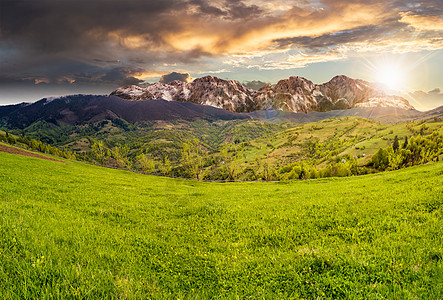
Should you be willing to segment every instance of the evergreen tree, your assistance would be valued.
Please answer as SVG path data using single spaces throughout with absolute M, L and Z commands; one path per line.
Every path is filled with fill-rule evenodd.
M 409 137 L 405 136 L 405 140 L 402 147 L 404 149 L 406 149 L 408 145 L 408 138 Z
M 394 151 L 397 151 L 399 148 L 399 143 L 398 136 L 395 136 L 394 139 L 392 147 Z

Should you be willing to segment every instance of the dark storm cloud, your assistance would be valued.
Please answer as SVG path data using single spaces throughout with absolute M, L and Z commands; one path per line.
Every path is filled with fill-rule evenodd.
M 38 50 L 55 51 L 65 50 L 69 47 L 84 48 L 90 47 L 90 43 L 96 44 L 101 42 L 107 37 L 107 33 L 114 31 L 121 31 L 134 34 L 149 32 L 154 40 L 162 40 L 158 36 L 162 27 L 171 30 L 177 29 L 174 21 L 170 18 L 164 18 L 162 14 L 170 14 L 175 9 L 183 9 L 183 1 L 173 0 L 156 1 L 152 0 L 133 0 L 129 1 L 101 0 L 90 1 L 82 0 L 65 0 L 61 1 L 45 0 L 34 1 L 12 0 L 2 0 L 1 6 L 2 16 L 1 20 L 2 38 L 34 47 Z
M 406 26 L 397 22 L 393 22 L 390 27 L 372 26 L 364 26 L 348 30 L 344 30 L 313 37 L 309 36 L 293 37 L 295 38 L 278 39 L 274 41 L 279 47 L 285 48 L 294 45 L 299 47 L 311 49 L 312 50 L 338 46 L 349 43 L 361 42 L 362 41 L 369 42 L 378 40 L 382 36 L 396 30 L 399 30 Z
M 204 0 L 194 0 L 190 1 L 190 4 L 196 5 L 203 14 L 213 16 L 227 16 L 227 12 L 220 9 L 216 7 L 211 5 L 210 2 L 208 2 Z
M 246 5 L 242 2 L 237 0 L 227 0 L 226 3 L 229 8 L 229 17 L 232 19 L 248 19 L 259 16 L 263 13 L 263 10 L 261 9 L 256 5 L 249 5 L 251 6 Z
M 121 61 L 119 60 L 107 60 L 99 59 L 95 58 L 94 60 L 93 58 L 93 61 L 101 63 L 117 64 L 121 63 Z
M 27 74 L 25 73 L 20 76 L 14 75 L 0 75 L 0 86 L 15 85 L 28 85 L 32 84 L 34 85 L 51 83 L 54 84 L 82 85 L 103 85 L 116 87 L 125 85 L 138 84 L 143 81 L 134 77 L 134 74 L 141 74 L 145 71 L 139 68 L 119 67 L 115 68 L 103 69 L 95 69 L 89 72 L 88 71 L 75 73 L 68 73 L 57 69 L 44 72 L 46 75 L 39 75 L 36 73 Z
M 238 0 L 226 0 L 223 4 L 221 8 L 211 5 L 212 2 L 204 0 L 191 0 L 190 4 L 196 5 L 199 9 L 202 14 L 206 15 L 226 18 L 231 20 L 240 19 L 248 19 L 253 17 L 258 16 L 263 12 L 257 5 L 247 5 L 243 2 Z
M 1 0 L 1 36 L 3 40 L 13 42 L 21 49 L 32 52 L 59 53 L 65 51 L 72 55 L 73 50 L 87 53 L 77 53 L 81 56 L 90 52 L 97 46 L 103 48 L 104 44 L 112 33 L 119 34 L 121 37 L 143 35 L 142 39 L 146 42 L 151 42 L 154 47 L 167 46 L 162 35 L 172 32 L 178 33 L 183 30 L 180 17 L 192 17 L 200 18 L 211 15 L 225 17 L 234 19 L 257 15 L 262 11 L 256 6 L 247 6 L 242 1 L 228 0 L 223 6 L 223 10 L 211 5 L 209 1 L 203 0 L 193 0 L 189 2 L 178 0 L 132 0 L 128 1 L 114 0 L 65 0 L 61 1 L 47 0 L 30 1 L 22 0 Z M 185 13 L 193 5 L 197 5 L 200 11 L 197 15 Z
M 213 69 L 208 60 L 221 57 L 234 60 L 230 54 L 240 55 L 260 52 L 267 53 L 283 48 L 303 48 L 325 53 L 336 46 L 358 43 L 370 43 L 386 40 L 386 44 L 399 42 L 388 40 L 394 37 L 405 36 L 407 41 L 420 38 L 419 43 L 428 42 L 438 48 L 442 42 L 439 32 L 441 26 L 439 22 L 443 14 L 440 0 L 405 1 L 357 0 L 285 1 L 281 0 L 256 2 L 235 0 L 126 0 L 0 0 L 0 82 L 42 83 L 47 82 L 65 84 L 122 84 L 137 83 L 148 74 L 159 74 L 168 72 L 177 64 L 198 64 Z
M 184 30 L 182 22 L 195 22 L 188 18 L 203 19 L 210 15 L 226 18 L 236 18 L 260 12 L 255 6 L 248 7 L 240 1 L 227 1 L 222 10 L 210 5 L 208 1 L 200 0 L 193 0 L 189 2 L 178 0 L 133 0 L 129 1 L 111 0 L 65 0 L 61 1 L 45 0 L 34 1 L 18 0 L 1 0 L 0 5 L 0 62 L 2 66 L 0 74 L 11 74 L 19 80 L 32 76 L 39 80 L 43 78 L 52 81 L 56 81 L 63 77 L 72 77 L 77 82 L 83 79 L 97 81 L 97 77 L 88 74 L 117 71 L 109 70 L 109 66 L 118 65 L 132 69 L 138 73 L 141 66 L 149 68 L 158 63 L 191 63 L 201 57 L 213 55 L 199 47 L 177 51 L 164 38 L 169 33 L 178 34 Z M 127 80 L 134 82 L 136 81 L 129 73 L 125 79 L 117 78 L 116 83 Z M 200 8 L 196 14 L 187 11 L 196 5 Z M 101 78 L 113 78 L 109 75 Z
M 32 75 L 37 80 L 43 79 L 56 82 L 64 78 L 73 78 L 74 82 L 89 80 L 96 83 L 113 81 L 117 84 L 130 82 L 135 83 L 140 81 L 133 76 L 140 73 L 140 69 L 134 61 L 141 56 L 144 63 L 151 64 L 159 58 L 146 55 L 146 51 L 128 49 L 125 45 L 125 36 L 144 34 L 143 39 L 159 47 L 163 44 L 161 36 L 162 29 L 177 30 L 178 25 L 170 16 L 176 10 L 183 9 L 183 2 L 174 0 L 155 1 L 143 0 L 119 1 L 112 0 L 80 1 L 66 0 L 62 1 L 42 0 L 37 1 L 9 0 L 1 0 L 0 5 L 0 64 L 1 62 L 0 75 L 8 75 L 18 81 L 25 81 Z M 121 68 L 109 68 L 119 64 Z M 118 36 L 112 39 L 112 34 Z M 133 71 L 131 75 L 128 70 Z
M 0 75 L 0 87 L 3 86 L 8 86 L 24 84 L 30 85 L 35 83 L 34 79 L 27 79 L 23 77 L 17 77 L 5 75 Z
M 133 76 L 135 74 L 141 74 L 145 71 L 140 68 L 118 67 L 107 70 L 98 71 L 92 74 L 87 74 L 82 78 L 76 78 L 74 75 L 73 79 L 77 81 L 83 81 L 86 83 L 91 81 L 97 84 L 116 84 L 121 86 L 125 85 L 129 85 L 141 83 L 143 81 Z
M 189 82 L 191 81 L 191 77 L 189 73 L 181 73 L 174 72 L 164 75 L 162 75 L 160 81 L 162 83 L 167 83 L 177 80 L 184 82 Z

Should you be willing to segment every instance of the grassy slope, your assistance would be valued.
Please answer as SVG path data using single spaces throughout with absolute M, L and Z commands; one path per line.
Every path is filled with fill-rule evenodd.
M 443 202 L 443 163 L 435 163 L 387 173 L 358 177 L 275 183 L 206 183 L 140 175 L 128 172 L 97 167 L 76 162 L 68 164 L 0 153 L 0 298 L 39 298 L 43 296 L 66 297 L 165 298 L 234 297 L 335 298 L 339 297 L 362 298 L 441 298 L 443 294 L 442 206 Z
M 251 142 L 252 146 L 249 151 L 246 160 L 252 161 L 257 158 L 271 157 L 270 162 L 272 164 L 282 161 L 282 165 L 295 161 L 306 159 L 306 149 L 303 145 L 312 140 L 317 140 L 321 143 L 327 143 L 328 139 L 335 136 L 343 143 L 337 149 L 337 155 L 344 155 L 349 154 L 353 156 L 362 155 L 372 155 L 379 149 L 392 145 L 395 136 L 398 136 L 401 145 L 406 137 L 417 136 L 423 123 L 419 122 L 402 123 L 393 125 L 381 123 L 358 117 L 343 117 L 341 118 L 334 118 L 312 123 L 300 124 L 295 127 L 265 138 L 260 138 Z M 425 123 L 428 128 L 424 133 L 429 134 L 433 131 L 443 132 L 443 122 Z M 361 165 L 367 163 L 367 158 L 362 158 L 358 161 Z M 326 159 L 326 163 L 332 161 L 335 156 L 334 154 L 330 159 Z M 288 158 L 295 155 L 295 158 Z M 321 157 L 325 157 L 324 152 Z

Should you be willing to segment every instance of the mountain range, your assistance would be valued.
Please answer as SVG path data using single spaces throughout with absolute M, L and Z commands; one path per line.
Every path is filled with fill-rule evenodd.
M 63 124 L 74 125 L 112 119 L 121 119 L 131 123 L 147 121 L 195 120 L 199 119 L 210 120 L 259 119 L 266 122 L 295 122 L 300 123 L 313 122 L 329 118 L 348 116 L 358 116 L 380 121 L 394 123 L 443 117 L 443 106 L 427 112 L 418 112 L 404 99 L 398 96 L 388 95 L 373 84 L 344 76 L 337 76 L 325 84 L 317 85 L 301 77 L 291 77 L 280 81 L 274 85 L 267 85 L 256 91 L 248 89 L 237 81 L 225 80 L 210 76 L 206 76 L 189 83 L 174 81 L 168 84 L 158 83 L 143 87 L 133 85 L 119 88 L 109 95 L 74 95 L 55 98 L 45 98 L 34 103 L 23 103 L 15 105 L 0 106 L 0 128 L 9 129 L 23 129 L 39 121 L 43 121 L 57 125 Z
M 0 106 L 0 128 L 2 124 L 7 128 L 15 128 L 22 129 L 27 127 L 38 121 L 43 121 L 55 124 L 63 124 L 76 125 L 87 122 L 95 122 L 110 119 L 121 119 L 131 123 L 146 121 L 162 120 L 166 121 L 175 120 L 186 120 L 190 121 L 195 119 L 216 120 L 227 120 L 251 118 L 251 117 L 243 114 L 239 114 L 210 106 L 184 102 L 160 100 L 144 101 L 128 101 L 115 96 L 77 95 L 72 95 L 56 98 L 45 98 L 34 103 L 23 103 L 15 105 L 4 106 Z
M 247 88 L 237 81 L 233 80 L 225 80 L 211 76 L 200 77 L 189 83 L 176 80 L 169 83 L 155 83 L 146 87 L 132 85 L 119 88 L 110 94 L 129 100 L 144 100 L 161 99 L 196 103 L 220 108 L 234 112 L 245 113 L 261 110 L 276 110 L 288 112 L 303 113 L 314 111 L 321 112 L 354 108 L 392 107 L 406 110 L 414 110 L 407 100 L 399 96 L 388 94 L 376 85 L 359 79 L 353 79 L 343 75 L 333 77 L 329 82 L 318 85 L 303 77 L 294 76 L 281 80 L 275 85 L 267 84 L 257 91 Z

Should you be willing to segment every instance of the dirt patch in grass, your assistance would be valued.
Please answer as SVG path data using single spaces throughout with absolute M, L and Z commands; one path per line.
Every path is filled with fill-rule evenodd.
M 65 163 L 65 161 L 63 161 L 48 157 L 38 154 L 30 152 L 16 148 L 3 145 L 0 144 L 0 152 L 4 152 L 8 153 L 21 155 L 26 156 L 43 159 L 53 161 L 61 162 Z

